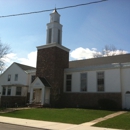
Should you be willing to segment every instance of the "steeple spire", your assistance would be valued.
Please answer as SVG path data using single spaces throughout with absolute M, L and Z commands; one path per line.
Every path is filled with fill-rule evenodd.
M 56 7 L 55 8 L 53 12 L 54 13 L 58 13 Z
M 51 44 L 49 43 L 53 44 L 51 43 L 56 43 L 61 45 L 62 43 L 62 25 L 60 23 L 60 15 L 57 11 L 55 7 L 54 11 L 50 14 L 50 23 L 47 24 L 47 37 L 46 44 Z

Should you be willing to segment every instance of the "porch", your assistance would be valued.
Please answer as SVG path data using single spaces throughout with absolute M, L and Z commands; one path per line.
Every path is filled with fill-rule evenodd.
M 46 80 L 42 78 L 42 79 L 37 77 L 31 85 L 30 99 L 30 103 L 29 101 L 30 106 L 42 106 L 46 104 L 50 104 L 50 85 L 46 83 L 48 82 Z

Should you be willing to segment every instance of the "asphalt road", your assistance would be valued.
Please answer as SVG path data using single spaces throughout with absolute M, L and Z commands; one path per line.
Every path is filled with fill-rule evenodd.
M 3 123 L 0 123 L 0 130 L 46 130 L 48 129 L 44 129 L 34 128 L 28 127 L 15 125 Z

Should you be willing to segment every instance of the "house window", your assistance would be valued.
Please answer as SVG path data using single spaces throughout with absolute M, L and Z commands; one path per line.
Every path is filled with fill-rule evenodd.
M 6 87 L 4 87 L 3 86 L 2 95 L 6 95 Z
M 58 30 L 58 43 L 61 44 L 60 39 L 60 30 Z
M 48 39 L 49 43 L 51 43 L 52 35 L 52 29 L 50 27 L 49 32 L 49 41 Z
M 8 77 L 8 81 L 11 81 L 11 75 L 9 73 Z
M 81 91 L 87 91 L 87 73 L 81 73 Z
M 21 87 L 16 87 L 16 95 L 19 96 L 21 95 L 22 89 Z
M 100 91 L 104 91 L 104 72 L 97 72 L 97 90 Z
M 73 75 L 69 74 L 67 75 L 66 76 L 66 91 L 71 91 L 72 78 L 72 76 Z
M 34 75 L 32 75 L 31 78 L 31 83 L 34 81 L 36 76 Z
M 15 81 L 18 81 L 18 74 L 15 74 Z
M 7 95 L 10 96 L 11 94 L 11 87 L 8 87 L 7 91 Z

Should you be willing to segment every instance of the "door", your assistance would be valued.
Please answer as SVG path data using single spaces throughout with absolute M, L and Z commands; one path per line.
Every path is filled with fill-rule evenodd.
M 35 89 L 35 93 L 33 94 L 34 98 L 34 102 L 37 103 L 41 103 L 41 89 Z

